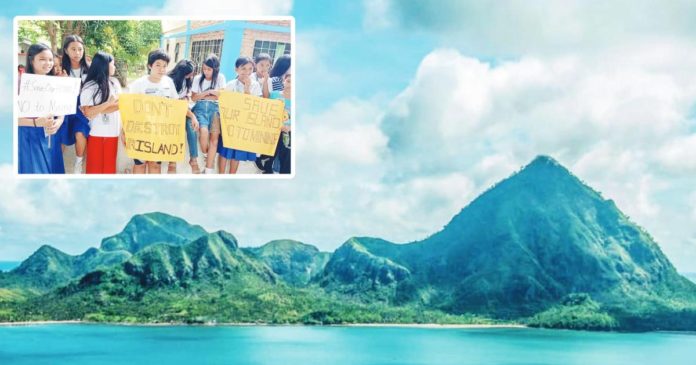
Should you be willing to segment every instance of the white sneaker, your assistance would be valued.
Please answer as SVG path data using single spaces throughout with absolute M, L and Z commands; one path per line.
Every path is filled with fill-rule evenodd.
M 205 168 L 204 173 L 205 174 L 215 174 L 215 170 L 212 168 Z
M 73 171 L 73 174 L 82 174 L 83 170 L 83 160 L 76 160 L 75 163 Z

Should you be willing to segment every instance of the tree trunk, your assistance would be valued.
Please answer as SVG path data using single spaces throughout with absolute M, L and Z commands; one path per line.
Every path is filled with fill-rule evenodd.
M 51 21 L 45 21 L 44 23 L 45 29 L 49 37 L 50 45 L 51 49 L 55 54 L 57 50 L 57 31 L 58 31 L 56 22 Z

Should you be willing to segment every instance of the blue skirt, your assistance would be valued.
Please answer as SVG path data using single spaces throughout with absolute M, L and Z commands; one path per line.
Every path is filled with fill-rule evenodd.
M 80 98 L 78 95 L 77 100 L 77 109 L 74 114 L 68 115 L 65 116 L 67 124 L 65 136 L 63 138 L 63 144 L 67 146 L 71 146 L 75 144 L 75 134 L 80 133 L 86 138 L 89 137 L 89 119 L 87 119 L 80 109 Z
M 76 113 L 71 115 L 66 115 L 64 123 L 56 134 L 61 142 L 63 144 L 69 146 L 74 145 L 76 141 L 75 135 L 79 132 L 83 134 L 86 139 L 89 135 L 90 130 L 89 121 L 80 110 L 80 99 L 78 95 Z
M 21 174 L 63 174 L 65 173 L 61 143 L 57 135 L 52 136 L 51 145 L 49 149 L 48 144 L 48 138 L 45 136 L 43 128 L 31 127 L 19 127 L 18 134 L 18 172 Z
M 223 146 L 222 136 L 220 136 L 218 143 L 217 151 L 221 157 L 231 160 L 244 161 L 255 161 L 257 156 L 256 153 L 239 150 L 227 148 Z

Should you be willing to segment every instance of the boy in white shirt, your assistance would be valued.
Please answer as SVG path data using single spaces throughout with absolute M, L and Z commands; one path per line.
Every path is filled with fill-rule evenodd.
M 178 99 L 178 95 L 173 80 L 167 74 L 167 67 L 170 60 L 169 56 L 162 50 L 158 49 L 150 52 L 148 55 L 148 74 L 138 79 L 131 84 L 129 89 L 130 93 L 142 94 L 167 98 Z M 135 158 L 134 163 L 133 174 L 161 174 L 161 162 L 149 161 L 142 161 Z

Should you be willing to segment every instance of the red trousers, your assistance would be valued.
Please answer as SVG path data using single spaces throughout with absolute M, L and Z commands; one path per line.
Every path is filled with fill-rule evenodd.
M 86 174 L 116 174 L 116 166 L 118 145 L 119 137 L 105 137 L 89 136 L 87 141 L 86 160 Z

